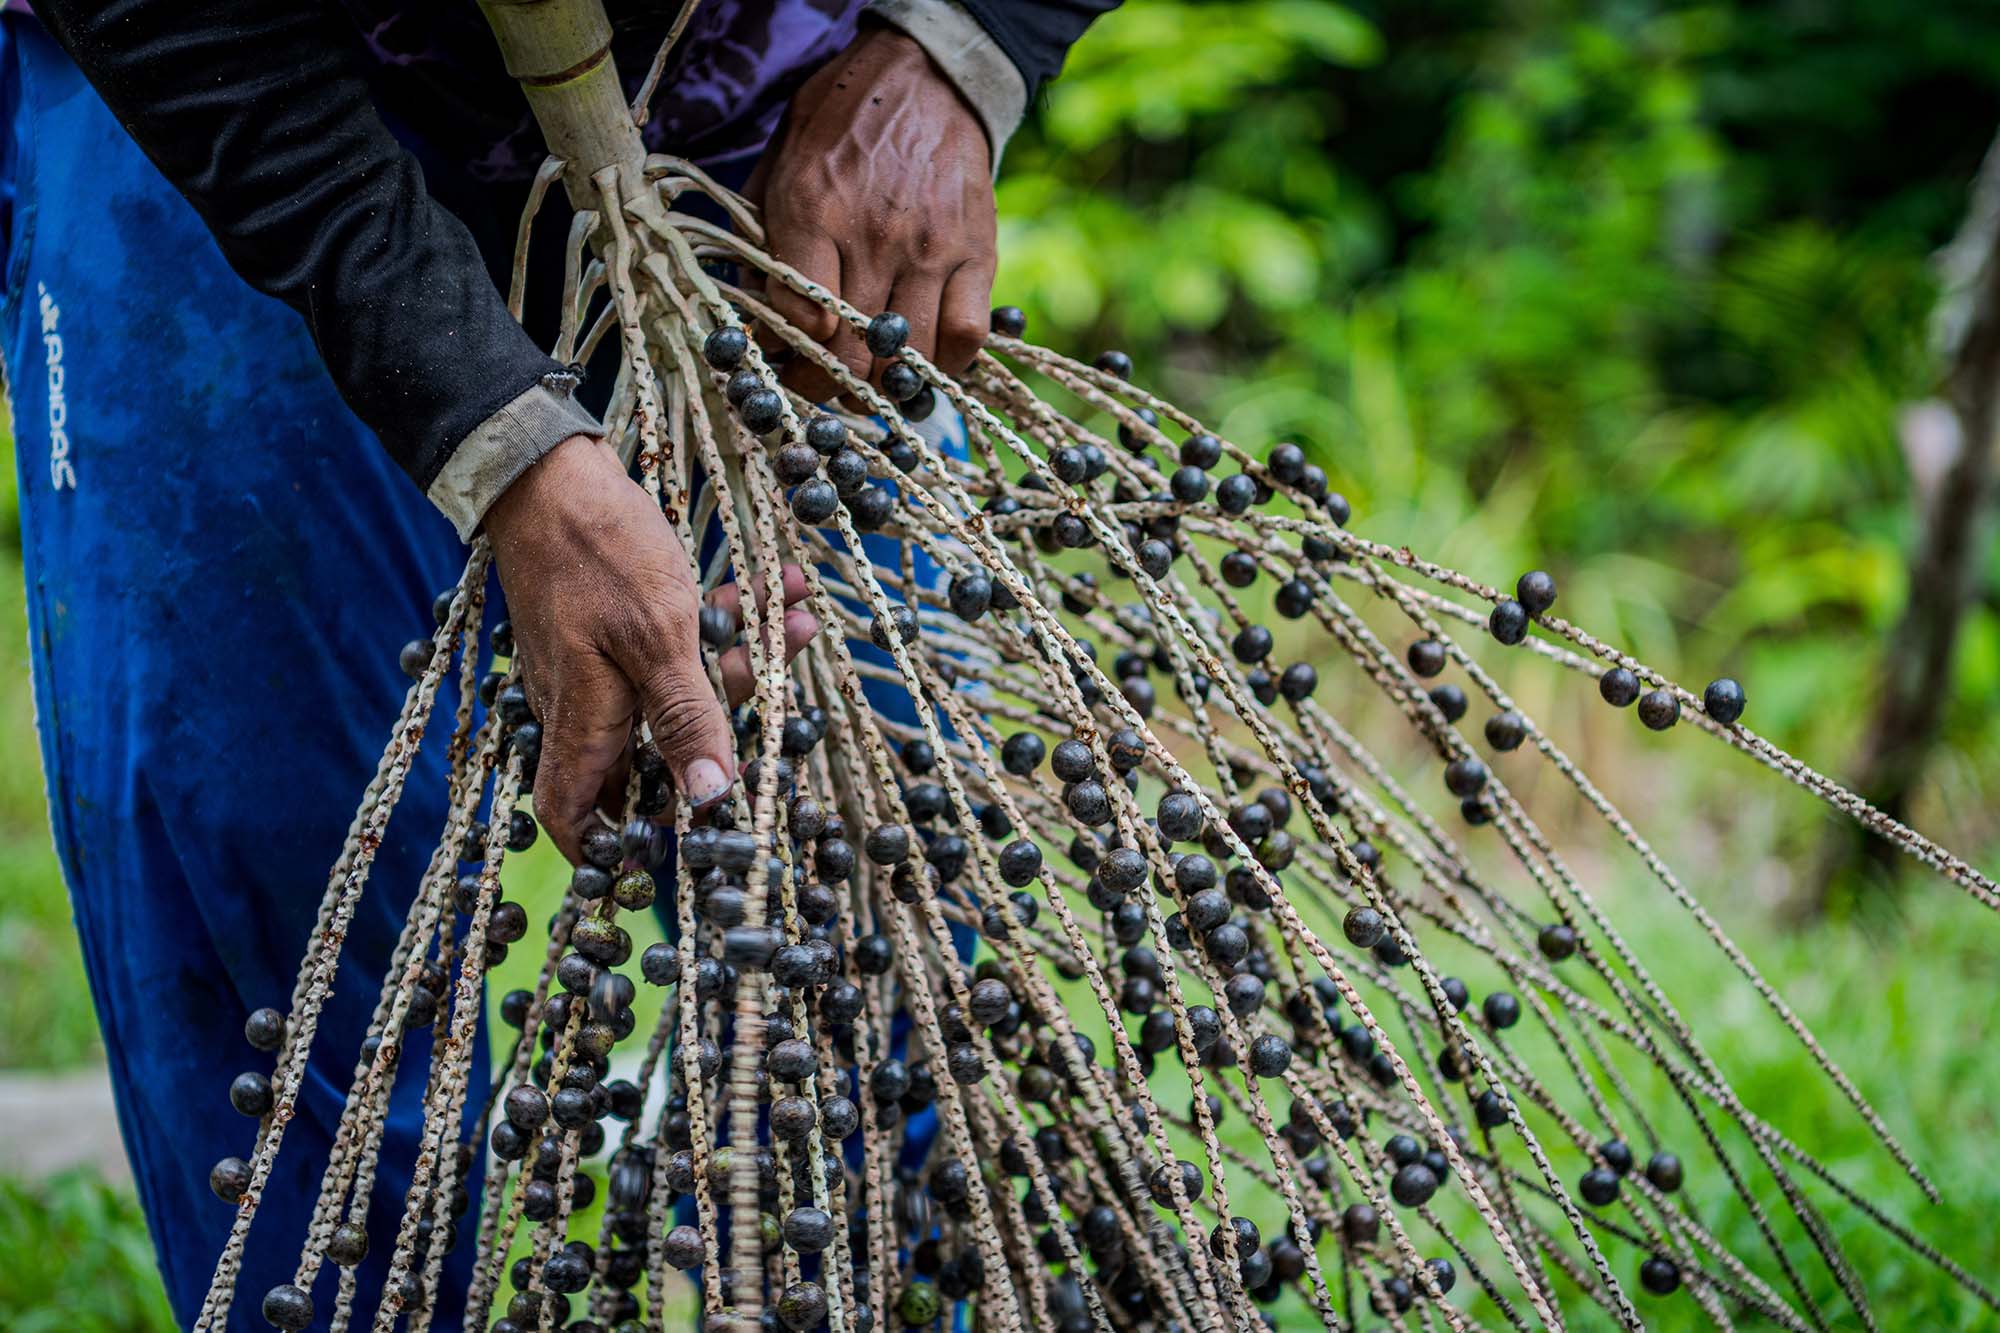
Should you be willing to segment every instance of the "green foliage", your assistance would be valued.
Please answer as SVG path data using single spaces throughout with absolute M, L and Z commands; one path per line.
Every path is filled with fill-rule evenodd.
M 1944 1193 L 1944 1203 L 1932 1207 L 1878 1146 L 1838 1092 L 1821 1077 L 1808 1056 L 1689 926 L 1639 908 L 1632 929 L 1650 939 L 1647 950 L 1680 984 L 1680 995 L 1705 997 L 1702 1020 L 1711 1050 L 1748 1106 L 1767 1108 L 1773 1121 L 1868 1201 L 1938 1246 L 1983 1281 L 2000 1263 L 2000 1248 L 1985 1220 L 1991 1209 L 1982 1167 L 1963 1155 L 1966 1140 L 1985 1137 L 2000 1101 L 2000 1075 L 1980 1053 L 1996 1029 L 1990 998 L 2000 961 L 1991 945 L 1991 913 L 1964 899 L 1930 894 L 1892 948 L 1870 932 L 1775 933 L 1729 916 L 1726 921 L 1767 976 L 1782 979 L 1782 990 Z M 1831 1223 L 1865 1282 L 1885 1328 L 1966 1329 L 1988 1326 L 1992 1315 L 1900 1244 L 1863 1224 L 1854 1206 L 1815 1180 L 1804 1191 Z M 1762 1246 L 1753 1223 L 1705 1153 L 1682 1153 L 1702 1168 L 1688 1190 L 1697 1213 L 1738 1255 L 1757 1256 Z M 1660 1328 L 1706 1327 L 1692 1304 L 1678 1299 Z M 1667 1081 L 1655 1073 L 1637 1090 L 1648 1106 L 1671 1105 Z M 1823 1272 L 1812 1280 L 1814 1296 L 1832 1310 L 1839 1300 Z M 1795 1221 L 1780 1228 L 1800 1259 L 1810 1252 Z M 1725 1138 L 1735 1159 L 1756 1170 L 1746 1142 L 1738 1135 Z M 1636 1271 L 1637 1258 L 1627 1251 L 1623 1270 Z M 1775 1271 L 1764 1249 L 1760 1271 Z M 1783 1209 L 1766 1186 L 1774 1213 Z
M 74 1172 L 32 1185 L 0 1179 L 0 1248 L 14 1260 L 0 1267 L 0 1325 L 13 1333 L 164 1333 L 175 1327 L 154 1264 L 151 1241 L 135 1200 L 86 1173 Z
M 2000 17 L 1965 3 L 1910 9 L 1872 0 L 1800 8 L 1624 3 L 1197 3 L 1137 0 L 1100 22 L 1009 152 L 1002 176 L 1002 299 L 1020 303 L 1051 342 L 1126 347 L 1147 377 L 1253 448 L 1293 437 L 1327 467 L 1371 538 L 1416 545 L 1495 583 L 1537 564 L 1561 577 L 1569 610 L 1696 684 L 1724 670 L 1750 677 L 1756 726 L 1836 767 L 1857 743 L 1883 634 L 1896 622 L 1913 519 L 1897 428 L 1903 410 L 1933 392 L 1931 253 L 1958 224 L 1967 184 L 2000 117 Z M 1975 842 L 1994 838 L 1991 774 L 2000 721 L 1977 707 L 1955 709 L 1937 771 L 1948 781 L 1921 812 Z M 1967 629 L 1956 693 L 1974 700 L 1993 685 L 2000 630 L 1989 604 Z

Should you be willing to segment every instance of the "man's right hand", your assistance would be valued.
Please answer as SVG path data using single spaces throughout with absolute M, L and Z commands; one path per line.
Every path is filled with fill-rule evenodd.
M 624 793 L 603 790 L 622 767 L 643 718 L 682 795 L 699 807 L 725 794 L 735 774 L 733 731 L 703 665 L 699 634 L 700 598 L 687 555 L 671 524 L 643 488 L 629 478 L 607 446 L 578 435 L 558 446 L 513 483 L 485 515 L 532 706 L 544 733 L 534 801 L 541 820 L 564 855 L 575 862 L 582 830 L 603 796 L 614 815 Z M 754 684 L 747 649 L 738 645 L 723 656 L 720 670 L 732 704 L 751 694 Z M 818 632 L 818 620 L 805 610 L 789 609 L 783 618 L 788 659 Z M 789 608 L 806 590 L 798 568 L 784 570 L 785 603 Z M 734 613 L 738 590 L 725 584 L 708 601 Z

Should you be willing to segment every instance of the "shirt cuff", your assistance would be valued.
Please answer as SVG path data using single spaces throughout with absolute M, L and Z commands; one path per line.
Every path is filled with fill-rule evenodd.
M 952 0 L 871 0 L 868 12 L 902 31 L 921 46 L 957 88 L 981 120 L 988 135 L 995 173 L 1007 140 L 1025 116 L 1028 86 L 1019 70 L 990 35 L 968 11 Z
M 579 434 L 601 439 L 606 431 L 571 395 L 573 377 L 558 371 L 545 376 L 485 420 L 461 441 L 426 492 L 432 503 L 451 521 L 461 539 L 469 542 L 492 503 L 525 471 L 564 440 Z

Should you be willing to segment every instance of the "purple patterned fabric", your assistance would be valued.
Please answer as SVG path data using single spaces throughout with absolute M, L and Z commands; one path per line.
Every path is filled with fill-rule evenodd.
M 381 108 L 397 132 L 436 158 L 487 182 L 530 177 L 543 156 L 539 134 L 505 69 L 485 21 L 473 0 L 340 0 L 352 18 Z M 677 153 L 712 167 L 753 158 L 771 137 L 791 96 L 810 74 L 852 40 L 865 0 L 703 0 L 678 45 L 656 94 L 645 136 L 650 149 Z M 635 92 L 680 8 L 680 0 L 606 0 L 614 28 L 613 52 L 629 93 Z M 4 0 L 8 10 L 32 12 L 31 0 Z

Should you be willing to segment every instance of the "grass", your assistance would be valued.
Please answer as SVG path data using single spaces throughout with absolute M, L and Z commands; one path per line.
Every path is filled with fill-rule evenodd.
M 1753 904 L 1709 904 L 1767 978 L 1771 979 L 1944 1195 L 1940 1205 L 1927 1203 L 1801 1046 L 1677 906 L 1634 878 L 1602 891 L 1610 915 L 1684 1014 L 1745 1104 L 1827 1165 L 1840 1180 L 1983 1279 L 2000 1268 L 2000 1238 L 1988 1223 L 2000 1194 L 1989 1151 L 2000 1094 L 2000 1070 L 1985 1053 L 1997 1033 L 1992 998 L 2000 973 L 1990 913 L 1948 887 L 1927 885 L 1913 894 L 1895 928 L 1828 927 L 1802 933 L 1776 930 Z M 1877 1315 L 1889 1328 L 1990 1328 L 1993 1315 L 1816 1180 L 1804 1188 L 1861 1274 Z M 1617 1061 L 1667 1147 L 1687 1163 L 1684 1197 L 1702 1223 L 1781 1292 L 1780 1271 L 1663 1077 L 1630 1053 Z M 1836 1328 L 1858 1327 L 1742 1135 L 1725 1129 L 1720 1139 L 1772 1216 L 1778 1233 Z M 1635 1278 L 1645 1252 L 1606 1239 L 1607 1258 L 1651 1328 L 1705 1328 L 1707 1319 L 1685 1295 L 1663 1300 L 1643 1295 Z M 1552 1043 L 1525 1019 L 1510 1044 L 1568 1105 L 1578 1103 Z M 1548 1117 L 1529 1107 L 1526 1117 L 1571 1191 L 1588 1164 Z M 1238 1184 L 1231 1205 L 1271 1236 L 1286 1224 L 1280 1197 Z M 1440 969 L 1467 979 L 1476 1002 L 1499 978 L 1466 955 L 1437 950 Z M 1483 1225 L 1461 1195 L 1448 1190 L 1436 1204 L 1442 1219 L 1460 1237 L 1484 1237 Z M 1071 985 L 1070 1015 L 1106 1054 L 1108 1035 L 1084 982 Z M 1186 1111 L 1189 1085 L 1169 1058 L 1154 1077 L 1155 1096 L 1168 1109 Z M 1255 1159 L 1264 1156 L 1260 1139 L 1233 1108 L 1221 1125 L 1224 1139 Z M 1570 1288 L 1563 1307 L 1573 1329 L 1611 1328 L 1615 1325 Z M 1279 1308 L 1280 1327 L 1318 1325 L 1304 1302 L 1290 1296 Z M 1505 1271 L 1497 1249 L 1486 1239 L 1472 1249 L 1489 1274 Z M 1363 995 L 1398 1039 L 1403 1031 L 1371 987 Z M 1502 1325 L 1501 1313 L 1483 1298 L 1466 1308 L 1489 1326 Z M 1412 1230 L 1421 1254 L 1447 1254 L 1437 1235 Z M 1567 1235 L 1560 1217 L 1546 1207 L 1537 1213 L 1551 1234 Z M 1180 1155 L 1202 1161 L 1197 1141 L 1181 1136 Z M 1503 1149 L 1509 1162 L 1532 1174 L 1526 1154 Z M 1631 1225 L 1622 1202 L 1607 1216 Z M 1579 985 L 1609 1006 L 1608 991 Z M 1583 973 L 1574 962 L 1565 971 L 1574 985 Z M 1706 1103 L 1710 1124 L 1728 1123 Z M 1282 1123 L 1286 1098 L 1271 1102 Z M 1740 1328 L 1772 1327 L 1747 1317 Z
M 71 1172 L 35 1184 L 0 1179 L 0 1249 L 14 1258 L 0 1267 L 0 1325 L 13 1333 L 137 1333 L 171 1329 L 174 1325 L 153 1262 L 150 1240 L 135 1200 L 85 1172 Z

